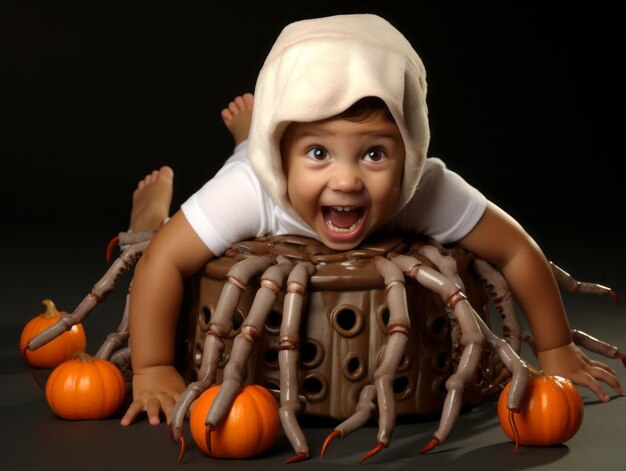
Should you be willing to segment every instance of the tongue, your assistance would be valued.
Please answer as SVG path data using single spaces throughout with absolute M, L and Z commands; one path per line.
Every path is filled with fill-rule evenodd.
M 358 221 L 361 215 L 361 209 L 357 208 L 347 211 L 339 211 L 329 206 L 327 210 L 328 217 L 334 226 L 341 228 L 349 228 Z

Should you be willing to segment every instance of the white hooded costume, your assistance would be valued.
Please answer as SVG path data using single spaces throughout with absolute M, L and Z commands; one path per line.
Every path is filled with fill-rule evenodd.
M 419 56 L 401 33 L 385 20 L 375 15 L 340 15 L 295 22 L 284 28 L 268 55 L 257 80 L 250 138 L 239 146 L 216 175 L 180 207 L 191 225 L 210 250 L 217 255 L 223 253 L 232 243 L 258 236 L 291 234 L 320 238 L 300 217 L 289 203 L 279 147 L 281 137 L 289 122 L 309 122 L 332 117 L 344 111 L 361 98 L 369 96 L 379 97 L 386 103 L 400 130 L 406 150 L 404 173 L 398 206 L 390 214 L 390 220 L 383 230 L 416 232 L 445 243 L 460 239 L 472 229 L 484 211 L 487 199 L 457 175 L 447 170 L 440 160 L 426 157 L 430 137 L 427 116 L 425 71 Z

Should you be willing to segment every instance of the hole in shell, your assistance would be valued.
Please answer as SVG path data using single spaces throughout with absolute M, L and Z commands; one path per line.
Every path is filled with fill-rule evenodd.
M 263 357 L 264 361 L 267 365 L 271 367 L 276 368 L 278 367 L 278 349 L 276 348 L 269 348 L 264 352 Z
M 446 370 L 448 369 L 450 357 L 447 351 L 441 351 L 440 353 L 436 355 L 435 360 L 435 364 L 436 368 L 442 371 Z
M 312 368 L 318 366 L 322 362 L 324 355 L 324 351 L 322 345 L 316 340 L 308 338 L 301 344 L 300 351 L 300 359 L 303 366 L 307 368 Z
M 209 307 L 205 306 L 203 306 L 199 315 L 199 325 L 201 329 L 202 330 L 207 332 L 208 328 L 212 315 L 212 311 Z
M 320 375 L 315 373 L 311 373 L 305 377 L 302 383 L 302 390 L 307 399 L 312 402 L 317 402 L 321 401 L 325 399 L 328 393 L 328 386 L 326 380 Z
M 378 308 L 376 312 L 376 321 L 380 329 L 383 333 L 387 334 L 387 325 L 389 321 L 390 317 L 390 313 L 388 308 L 386 304 L 381 304 Z
M 360 333 L 364 324 L 364 317 L 360 310 L 357 307 L 349 305 L 341 305 L 333 310 L 330 315 L 330 320 L 333 327 L 338 333 L 345 337 L 353 337 Z
M 445 319 L 443 316 L 438 316 L 433 322 L 431 326 L 431 330 L 434 335 L 439 335 L 444 329 L 446 324 Z
M 398 372 L 403 372 L 407 370 L 410 366 L 410 360 L 409 356 L 405 353 L 406 354 L 403 354 L 396 370 Z
M 407 387 L 409 383 L 408 378 L 405 376 L 401 376 L 394 379 L 393 384 L 393 390 L 395 394 L 401 394 Z
M 413 391 L 413 387 L 408 377 L 403 375 L 395 378 L 392 386 L 394 393 L 396 401 L 400 401 L 406 399 L 411 395 Z
M 245 316 L 242 311 L 239 310 L 238 309 L 233 317 L 233 325 L 232 330 L 234 331 L 238 331 L 243 323 L 245 319 Z
M 345 357 L 343 362 L 342 369 L 344 376 L 348 379 L 352 381 L 356 381 L 362 378 L 365 373 L 365 363 L 361 355 L 355 352 L 349 352 Z
M 278 391 L 280 390 L 280 386 L 278 381 L 274 379 L 267 379 L 263 382 L 263 386 L 269 390 L 273 390 Z
M 280 327 L 282 320 L 282 313 L 274 308 L 269 314 L 266 320 L 265 326 L 265 330 L 269 333 L 273 335 L 278 335 Z

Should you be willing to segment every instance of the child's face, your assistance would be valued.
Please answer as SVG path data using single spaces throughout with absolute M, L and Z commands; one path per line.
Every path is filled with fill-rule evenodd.
M 388 220 L 398 201 L 404 165 L 405 150 L 399 129 L 395 124 L 387 121 L 378 113 L 362 121 L 355 122 L 343 119 L 331 119 L 309 123 L 291 123 L 286 130 L 281 143 L 281 151 L 290 203 L 297 212 L 315 231 L 326 246 L 336 250 L 347 250 L 353 248 Z

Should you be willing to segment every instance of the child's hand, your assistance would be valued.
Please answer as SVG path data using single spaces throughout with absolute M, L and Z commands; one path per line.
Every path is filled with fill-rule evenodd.
M 185 391 L 186 386 L 182 378 L 173 366 L 155 366 L 134 372 L 133 381 L 133 401 L 121 421 L 122 426 L 130 425 L 139 414 L 146 411 L 150 425 L 156 425 L 160 423 L 160 411 L 164 413 L 169 424 L 171 413 L 179 397 Z
M 564 377 L 578 385 L 586 387 L 590 389 L 603 401 L 608 401 L 609 397 L 598 384 L 597 380 L 603 381 L 614 389 L 617 393 L 622 394 L 623 390 L 616 376 L 615 370 L 600 362 L 589 359 L 573 342 L 567 345 L 544 351 L 538 353 L 538 357 L 540 364 L 540 368 L 548 375 L 556 375 Z

